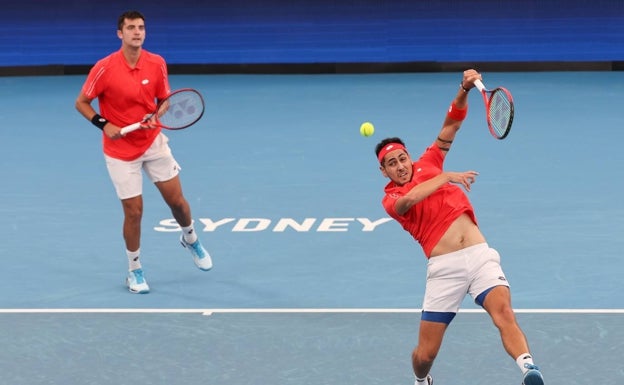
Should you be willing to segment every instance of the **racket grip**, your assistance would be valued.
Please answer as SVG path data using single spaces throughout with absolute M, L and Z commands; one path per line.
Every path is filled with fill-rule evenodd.
M 138 122 L 124 127 L 120 130 L 120 133 L 122 136 L 127 134 L 128 133 L 133 131 L 136 130 L 141 127 L 142 122 Z
M 481 92 L 482 92 L 486 89 L 484 85 L 480 79 L 478 79 L 474 81 L 474 83 L 475 87 Z

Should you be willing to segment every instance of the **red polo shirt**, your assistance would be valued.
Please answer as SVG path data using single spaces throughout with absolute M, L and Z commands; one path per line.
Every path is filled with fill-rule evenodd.
M 170 93 L 167 68 L 165 61 L 162 57 L 142 49 L 140 56 L 134 69 L 129 66 L 120 50 L 98 61 L 91 70 L 83 86 L 82 91 L 88 98 L 93 99 L 98 98 L 100 114 L 113 124 L 122 127 L 142 120 L 146 114 L 152 113 L 156 106 L 156 99 L 162 99 Z M 159 133 L 161 129 L 138 129 L 121 138 L 113 140 L 103 134 L 103 150 L 106 155 L 119 159 L 129 161 L 140 157 L 150 146 Z
M 464 192 L 457 185 L 450 183 L 445 184 L 430 195 L 410 208 L 404 215 L 400 216 L 395 209 L 396 201 L 417 185 L 442 173 L 444 157 L 441 151 L 436 145 L 431 145 L 425 152 L 412 166 L 413 170 L 412 180 L 400 187 L 393 182 L 388 183 L 385 188 L 385 194 L 382 203 L 387 213 L 402 225 L 420 244 L 428 259 L 431 252 L 455 219 L 465 212 L 477 224 L 473 208 Z

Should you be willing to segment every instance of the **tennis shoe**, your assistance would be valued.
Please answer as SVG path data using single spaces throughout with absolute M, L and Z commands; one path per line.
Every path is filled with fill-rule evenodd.
M 205 271 L 209 271 L 212 267 L 212 262 L 211 258 L 209 254 L 202 245 L 199 239 L 192 244 L 186 242 L 182 234 L 180 238 L 180 243 L 191 252 L 194 262 L 199 269 Z
M 525 364 L 524 366 L 529 370 L 524 374 L 523 381 L 522 385 L 544 385 L 543 377 L 538 367 L 532 364 Z
M 128 272 L 126 279 L 126 284 L 128 289 L 131 293 L 140 294 L 145 294 L 149 292 L 149 287 L 144 277 L 142 269 L 139 268 Z

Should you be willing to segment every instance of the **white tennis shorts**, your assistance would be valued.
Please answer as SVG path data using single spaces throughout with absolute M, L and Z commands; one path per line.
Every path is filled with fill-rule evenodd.
M 430 258 L 427 267 L 427 277 L 425 295 L 423 305 L 423 312 L 457 313 L 466 294 L 470 294 L 475 301 L 479 295 L 496 286 L 509 286 L 501 266 L 499 253 L 494 249 L 489 247 L 487 243 L 481 243 L 464 249 Z
M 168 145 L 168 138 L 162 133 L 160 133 L 145 153 L 140 157 L 132 161 L 125 161 L 110 157 L 105 154 L 105 159 L 107 168 L 119 199 L 126 199 L 142 195 L 142 169 L 153 183 L 161 182 L 170 180 L 179 174 L 181 168 L 174 158 Z

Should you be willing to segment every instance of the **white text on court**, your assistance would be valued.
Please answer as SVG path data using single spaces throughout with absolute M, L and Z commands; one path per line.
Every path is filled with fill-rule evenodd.
M 284 232 L 288 230 L 292 230 L 298 232 L 346 232 L 350 230 L 355 230 L 365 232 L 372 232 L 379 226 L 392 221 L 392 219 L 387 217 L 374 220 L 367 218 L 352 218 L 345 217 L 341 218 L 306 218 L 299 221 L 292 218 L 282 218 L 275 220 L 267 218 L 224 218 L 216 220 L 209 218 L 201 218 L 197 219 L 203 224 L 202 232 L 213 232 L 219 230 L 228 230 L 234 232 L 256 232 L 263 231 Z M 176 232 L 181 230 L 175 219 L 164 219 L 159 222 L 160 226 L 153 227 L 155 231 L 162 232 Z

